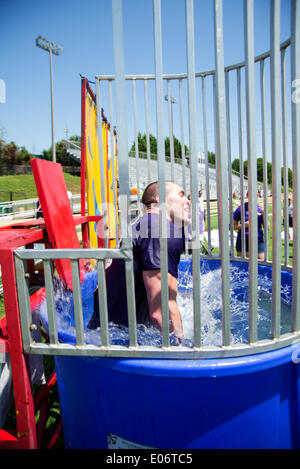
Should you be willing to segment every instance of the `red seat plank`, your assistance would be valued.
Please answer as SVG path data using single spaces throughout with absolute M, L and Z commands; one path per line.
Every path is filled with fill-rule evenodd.
M 78 238 L 65 182 L 61 164 L 39 159 L 32 159 L 31 163 L 38 194 L 41 204 L 45 224 L 50 242 L 54 248 L 58 249 L 71 248 L 80 248 L 80 244 Z M 70 260 L 63 259 L 56 261 L 56 267 L 61 280 L 65 281 L 68 287 L 72 290 L 71 265 Z M 80 260 L 80 281 L 82 282 L 84 278 L 84 261 Z

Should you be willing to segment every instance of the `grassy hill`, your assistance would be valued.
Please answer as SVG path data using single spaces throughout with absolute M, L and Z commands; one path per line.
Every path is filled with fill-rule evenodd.
M 33 198 L 37 197 L 36 185 L 34 180 L 33 175 L 17 175 L 13 176 L 0 176 L 0 202 L 9 201 L 10 199 L 10 192 L 13 192 L 13 200 L 21 200 L 25 198 L 25 192 L 26 194 L 26 198 Z M 70 191 L 74 194 L 80 194 L 80 176 L 74 176 L 67 173 L 64 173 L 65 180 L 67 188 Z

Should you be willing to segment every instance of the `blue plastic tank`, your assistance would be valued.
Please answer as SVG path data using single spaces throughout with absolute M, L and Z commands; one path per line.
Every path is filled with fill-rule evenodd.
M 65 448 L 146 448 L 171 449 L 264 448 L 300 448 L 300 367 L 296 358 L 300 358 L 300 343 L 279 350 L 237 358 L 187 360 L 175 359 L 135 359 L 78 357 L 56 356 L 55 360 L 65 443 Z M 191 261 L 181 261 L 180 269 L 191 269 Z M 283 272 L 282 282 L 291 282 L 291 274 Z M 207 261 L 209 269 L 220 265 L 217 261 Z M 271 275 L 271 268 L 259 266 L 267 275 Z M 241 268 L 247 268 L 247 264 L 235 263 Z

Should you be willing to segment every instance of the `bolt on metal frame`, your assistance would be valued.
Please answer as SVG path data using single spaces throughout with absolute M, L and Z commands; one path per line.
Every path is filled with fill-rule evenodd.
M 125 75 L 123 33 L 122 0 L 112 0 L 115 76 L 96 76 L 97 103 L 100 109 L 100 83 L 108 81 L 110 100 L 110 115 L 113 116 L 112 99 L 112 84 L 114 84 L 116 125 L 118 130 L 118 157 L 120 188 L 119 192 L 121 247 L 116 249 L 105 249 L 22 251 L 15 252 L 15 259 L 24 348 L 25 353 L 66 354 L 74 355 L 185 358 L 241 356 L 281 348 L 300 340 L 300 276 L 299 272 L 300 240 L 299 234 L 300 174 L 299 104 L 292 102 L 293 209 L 293 266 L 288 265 L 287 244 L 285 239 L 285 261 L 281 266 L 281 159 L 283 143 L 285 236 L 287 233 L 287 197 L 288 191 L 287 140 L 286 51 L 291 50 L 291 82 L 300 76 L 300 0 L 292 0 L 291 24 L 292 28 L 291 39 L 279 45 L 280 0 L 271 0 L 271 50 L 254 58 L 254 11 L 253 0 L 244 0 L 245 62 L 224 67 L 223 46 L 222 0 L 214 0 L 215 58 L 216 70 L 195 73 L 194 21 L 193 0 L 186 0 L 187 74 L 163 75 L 162 51 L 161 0 L 153 0 L 154 22 L 155 75 Z M 148 81 L 155 81 L 155 106 L 157 137 L 157 172 L 159 184 L 160 212 L 160 242 L 163 322 L 161 346 L 138 346 L 134 294 L 133 260 L 128 203 L 129 194 L 127 113 L 126 106 L 126 81 L 131 82 L 132 88 L 136 163 L 139 164 L 137 129 L 136 90 L 138 80 L 143 83 L 144 92 L 148 170 L 148 179 L 150 175 Z M 182 156 L 184 156 L 184 114 L 182 84 L 186 84 L 190 156 L 190 181 L 185 180 L 185 165 L 182 160 L 183 175 L 178 184 L 189 185 L 192 198 L 192 243 L 194 347 L 171 346 L 169 336 L 166 218 L 165 199 L 166 164 L 164 142 L 164 83 L 167 87 L 169 125 L 172 117 L 170 110 L 171 85 L 177 82 L 180 99 L 178 107 L 181 125 Z M 221 260 L 223 320 L 222 345 L 211 347 L 201 346 L 201 291 L 199 223 L 198 210 L 198 145 L 197 122 L 199 110 L 196 83 L 201 80 L 203 135 L 206 167 L 205 172 L 208 221 L 208 255 L 201 257 Z M 119 258 L 125 259 L 128 309 L 129 313 L 129 347 L 110 345 L 109 338 L 104 260 Z M 71 259 L 74 290 L 76 344 L 63 344 L 58 340 L 56 327 L 53 285 L 51 263 L 58 258 Z M 24 262 L 33 258 L 44 259 L 50 344 L 37 344 L 32 341 L 30 329 L 31 319 L 29 296 L 25 277 Z M 98 272 L 101 331 L 101 346 L 86 344 L 84 337 L 78 263 L 83 258 L 96 259 Z M 248 344 L 232 344 L 230 332 L 230 260 L 249 263 L 249 329 Z M 235 74 L 236 78 L 237 120 L 240 161 L 240 189 L 242 212 L 242 259 L 234 255 L 232 217 L 228 210 L 232 212 L 231 131 L 233 120 L 230 111 L 230 77 Z M 214 110 L 213 120 L 215 141 L 217 197 L 220 255 L 213 255 L 211 244 L 207 119 L 207 82 L 212 79 Z M 265 229 L 265 250 L 263 262 L 257 260 L 257 237 L 252 234 L 257 232 L 257 213 L 256 124 L 255 67 L 257 63 L 260 72 L 261 126 L 264 185 Z M 258 264 L 272 266 L 272 338 L 268 340 L 257 340 Z M 267 224 L 268 201 L 266 128 L 267 118 L 265 79 L 265 62 L 270 61 L 272 153 L 272 217 L 273 225 L 272 262 L 268 261 Z M 293 272 L 292 332 L 280 335 L 280 292 L 282 267 Z M 246 258 L 245 245 L 244 180 L 243 176 L 244 150 L 243 120 L 247 127 L 248 194 L 250 223 L 253 228 L 249 240 L 249 259 Z M 242 72 L 245 78 L 245 104 L 242 98 Z M 171 170 L 174 174 L 174 153 L 171 157 Z M 139 171 L 137 171 L 138 199 L 140 186 Z M 98 131 L 100 149 L 102 132 Z M 168 126 L 172 137 L 172 125 Z

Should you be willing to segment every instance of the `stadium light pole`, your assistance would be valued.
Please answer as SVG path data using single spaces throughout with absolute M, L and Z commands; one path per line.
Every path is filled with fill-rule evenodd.
M 175 178 L 174 171 L 174 142 L 173 123 L 173 104 L 177 103 L 176 102 L 176 99 L 170 95 L 168 94 L 169 95 L 165 95 L 165 100 L 168 101 L 169 101 L 170 98 L 170 108 L 171 112 L 170 121 L 171 119 L 170 126 L 170 134 L 171 132 L 170 139 L 170 146 L 171 166 L 171 178 L 174 182 Z
M 54 43 L 40 36 L 36 39 L 36 46 L 48 52 L 50 57 L 50 83 L 51 105 L 51 117 L 52 139 L 52 158 L 53 162 L 56 162 L 55 135 L 54 128 L 54 115 L 53 92 L 53 81 L 52 58 L 52 54 L 56 55 L 60 55 L 64 49 L 59 45 Z
M 172 139 L 173 137 L 173 104 L 177 103 L 176 102 L 176 99 L 174 97 L 170 96 L 171 110 L 171 123 Z M 167 95 L 165 95 L 165 100 L 167 101 L 169 100 L 169 96 Z

